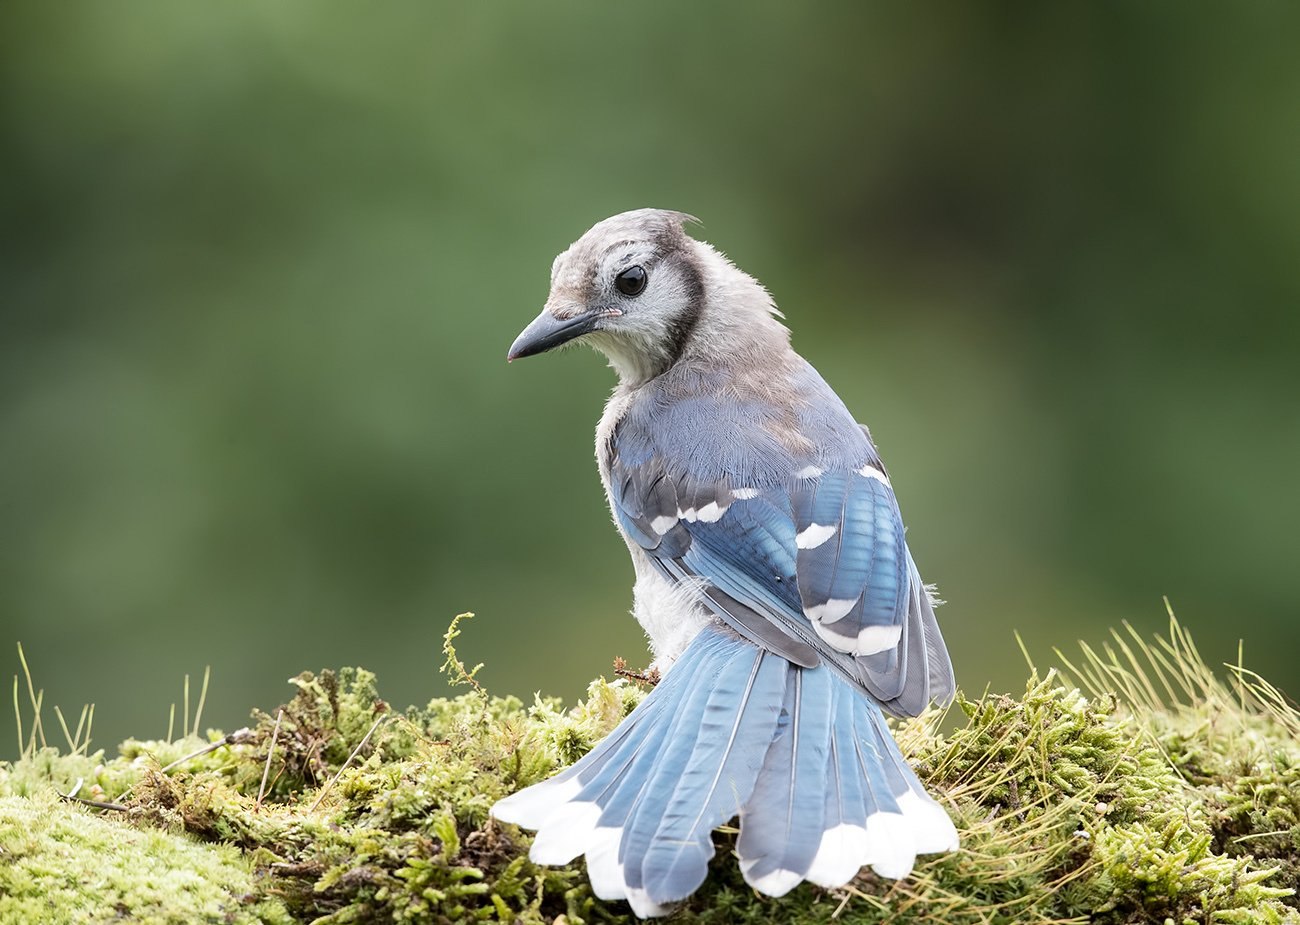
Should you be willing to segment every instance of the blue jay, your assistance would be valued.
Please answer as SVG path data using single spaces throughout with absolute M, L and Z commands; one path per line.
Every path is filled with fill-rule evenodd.
M 662 680 L 618 728 L 574 766 L 494 804 L 495 818 L 538 831 L 529 856 L 538 864 L 563 865 L 584 854 L 595 895 L 627 900 L 638 917 L 659 916 L 697 889 L 706 877 L 715 827 L 739 816 L 737 852 L 745 880 L 761 893 L 779 897 L 804 880 L 826 887 L 844 886 L 867 864 L 881 877 L 904 878 L 919 854 L 956 850 L 958 838 L 950 818 L 923 788 L 900 754 L 881 712 L 905 717 L 952 696 L 955 681 L 928 592 L 909 553 L 894 491 L 871 438 L 817 372 L 793 348 L 768 291 L 714 248 L 685 234 L 686 214 L 643 208 L 600 221 L 554 261 L 547 305 L 509 348 L 511 361 L 581 340 L 606 354 L 619 380 L 597 429 L 596 452 L 601 480 L 635 568 L 634 614 L 647 633 Z

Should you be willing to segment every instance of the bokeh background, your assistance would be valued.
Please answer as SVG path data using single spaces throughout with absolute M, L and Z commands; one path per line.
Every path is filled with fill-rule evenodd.
M 21 639 L 48 705 L 96 701 L 96 742 L 163 734 L 184 675 L 214 670 L 204 722 L 229 728 L 289 695 L 284 679 L 305 668 L 365 664 L 398 705 L 441 694 L 439 639 L 454 613 L 477 610 L 460 647 L 494 692 L 576 694 L 617 655 L 644 663 L 626 552 L 609 523 L 592 458 L 592 429 L 614 377 L 597 355 L 579 351 L 506 366 L 504 349 L 544 301 L 551 258 L 599 217 L 650 204 L 701 215 L 702 234 L 767 283 L 787 315 L 797 344 L 874 432 L 895 478 L 919 564 L 949 602 L 940 615 L 965 688 L 1017 689 L 1025 671 L 1012 629 L 1041 657 L 1127 619 L 1145 632 L 1165 627 L 1165 594 L 1211 660 L 1233 659 L 1242 636 L 1248 661 L 1294 693 L 1300 685 L 1296 527 L 1300 520 L 1300 17 L 1292 4 L 885 4 L 269 3 L 5 3 L 0 17 L 0 662 L 7 689 Z M 14 752 L 13 717 L 0 717 L 0 757 Z

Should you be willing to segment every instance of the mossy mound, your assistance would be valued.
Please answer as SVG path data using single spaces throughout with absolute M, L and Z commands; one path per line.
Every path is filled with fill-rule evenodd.
M 148 925 L 189 925 L 200 921 L 245 925 L 294 922 L 282 904 L 270 895 L 257 896 L 251 861 L 233 846 L 208 844 L 148 827 L 132 827 L 63 805 L 48 787 L 29 797 L 0 797 L 0 923 L 91 923 L 128 921 Z
M 644 696 L 630 683 L 595 681 L 577 707 L 488 696 L 456 658 L 448 633 L 448 669 L 470 692 L 398 714 L 379 698 L 372 675 L 360 669 L 300 675 L 295 697 L 274 713 L 254 711 L 254 724 L 229 736 L 209 732 L 210 750 L 196 737 L 170 742 L 126 742 L 116 758 L 33 747 L 18 762 L 0 765 L 0 922 L 63 922 L 593 922 L 632 921 L 625 904 L 597 901 L 580 866 L 541 869 L 527 861 L 528 834 L 488 819 L 493 801 L 576 760 L 613 728 Z M 993 923 L 1048 922 L 1300 922 L 1295 890 L 1300 863 L 1300 717 L 1278 692 L 1240 669 L 1226 683 L 1215 679 L 1176 624 L 1170 636 L 1132 657 L 1141 641 L 1118 636 L 1119 654 L 1086 652 L 1082 670 L 1065 663 L 1071 677 L 1033 672 L 1023 696 L 958 700 L 967 724 L 945 735 L 937 712 L 900 725 L 895 732 L 923 780 L 950 809 L 963 835 L 960 852 L 922 860 L 912 878 L 897 884 L 865 873 L 847 889 L 826 892 L 806 884 L 778 901 L 758 896 L 743 883 L 731 852 L 734 833 L 722 830 L 709 880 L 672 920 L 707 922 Z M 72 790 L 108 810 L 58 799 Z

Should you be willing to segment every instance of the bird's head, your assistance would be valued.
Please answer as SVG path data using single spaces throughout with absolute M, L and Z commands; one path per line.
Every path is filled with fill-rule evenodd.
M 584 342 L 605 353 L 623 381 L 633 384 L 653 378 L 677 362 L 687 350 L 706 312 L 707 289 L 722 281 L 734 287 L 739 280 L 748 281 L 758 293 L 764 318 L 774 310 L 764 291 L 709 246 L 686 235 L 682 225 L 696 220 L 682 212 L 643 209 L 618 214 L 595 225 L 555 259 L 552 268 L 550 294 L 540 315 L 514 340 L 507 357 L 512 360 L 540 353 L 571 343 Z M 729 272 L 735 279 L 722 280 Z

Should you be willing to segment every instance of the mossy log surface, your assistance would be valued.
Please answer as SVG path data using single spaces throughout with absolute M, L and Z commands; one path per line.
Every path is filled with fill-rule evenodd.
M 593 897 L 580 862 L 569 868 L 541 868 L 527 861 L 528 834 L 487 818 L 493 801 L 576 760 L 612 729 L 644 695 L 630 682 L 597 680 L 573 709 L 541 697 L 531 704 L 485 692 L 454 655 L 455 623 L 447 637 L 448 669 L 468 692 L 399 713 L 379 698 L 374 676 L 360 668 L 301 674 L 294 697 L 279 710 L 255 711 L 248 729 L 161 741 L 126 741 L 112 757 L 69 734 L 69 748 L 41 747 L 47 732 L 33 709 L 23 758 L 0 766 L 0 923 L 133 922 L 152 923 L 633 922 L 626 905 Z M 718 830 L 718 851 L 705 886 L 666 921 L 721 923 L 1131 923 L 1300 923 L 1300 715 L 1282 694 L 1238 665 L 1210 672 L 1181 628 L 1172 623 L 1170 636 L 1147 642 L 1130 632 L 1044 673 L 1033 669 L 1023 694 L 957 700 L 960 725 L 937 711 L 896 726 L 899 743 L 933 793 L 951 810 L 963 837 L 960 852 L 922 859 L 912 877 L 897 883 L 864 873 L 846 889 L 826 891 L 806 884 L 776 901 L 746 887 L 732 855 L 734 831 Z

